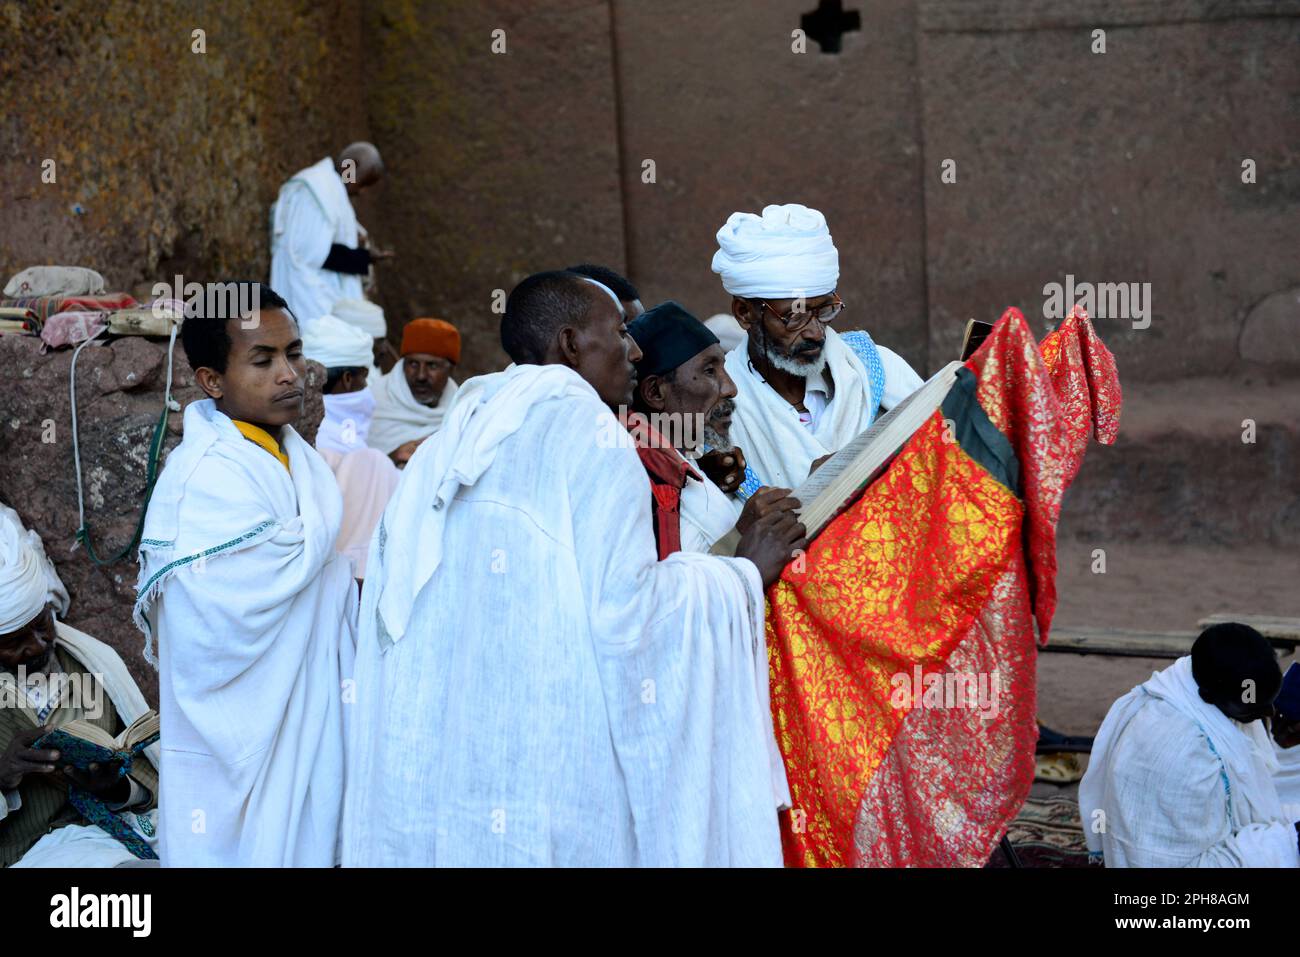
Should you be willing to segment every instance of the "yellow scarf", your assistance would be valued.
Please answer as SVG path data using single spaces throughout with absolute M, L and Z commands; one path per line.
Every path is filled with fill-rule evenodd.
M 289 470 L 289 459 L 276 440 L 267 431 L 253 424 L 239 420 L 231 420 L 244 437 L 273 455 Z

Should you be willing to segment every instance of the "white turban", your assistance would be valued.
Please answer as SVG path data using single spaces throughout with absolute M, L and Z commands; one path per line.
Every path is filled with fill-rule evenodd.
M 16 512 L 0 504 L 0 635 L 22 629 L 42 612 L 48 602 L 54 602 L 61 615 L 68 606 L 68 593 L 46 557 L 39 536 L 24 527 Z
M 370 367 L 373 360 L 373 338 L 354 326 L 333 315 L 325 315 L 302 331 L 304 355 L 328 368 L 345 367 Z
M 750 213 L 734 212 L 717 234 L 719 249 L 713 258 L 712 270 L 720 275 L 725 290 L 736 297 L 781 299 L 820 296 L 835 290 L 839 276 L 839 257 L 822 213 L 799 204 L 767 205 L 760 216 Z
M 336 301 L 331 308 L 331 314 L 365 333 L 372 339 L 385 337 L 387 333 L 386 322 L 382 308 L 366 299 L 345 298 Z

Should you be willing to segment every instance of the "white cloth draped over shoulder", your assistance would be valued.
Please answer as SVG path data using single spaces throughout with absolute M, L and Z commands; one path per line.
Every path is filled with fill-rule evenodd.
M 330 312 L 335 302 L 342 298 L 363 299 L 362 276 L 322 269 L 333 243 L 357 248 L 360 228 L 346 188 L 331 158 L 327 157 L 298 172 L 283 185 L 271 211 L 271 287 L 285 299 L 304 327 Z
M 231 421 L 207 399 L 192 403 L 185 411 L 183 441 L 170 455 L 149 504 L 142 542 L 136 622 L 158 646 L 162 735 L 160 856 L 164 866 L 330 866 L 336 862 L 343 781 L 343 714 L 339 682 L 351 672 L 357 596 L 348 560 L 334 552 L 342 505 L 335 479 L 326 462 L 288 426 L 279 438 L 292 470 L 240 434 Z
M 616 420 L 589 385 L 567 367 L 522 365 L 464 383 L 440 433 L 414 453 L 372 543 L 359 639 L 344 821 L 343 864 L 358 866 L 443 865 L 781 865 L 776 808 L 789 797 L 768 711 L 762 584 L 750 562 L 682 553 L 656 562 L 647 476 Z
M 107 868 L 136 864 L 137 860 L 123 844 L 96 825 L 68 825 L 51 831 L 36 842 L 13 867 L 20 868 L 77 867 Z M 130 725 L 149 710 L 146 700 L 117 652 L 106 644 L 62 622 L 56 622 L 56 643 L 66 649 L 84 667 L 85 672 L 98 678 L 124 725 Z M 120 811 L 121 820 L 136 831 L 137 835 L 157 851 L 158 808 L 144 812 Z M 156 769 L 161 767 L 160 743 L 145 748 L 145 756 Z
M 818 419 L 815 430 L 802 423 L 796 410 L 750 364 L 747 339 L 726 355 L 726 369 L 738 388 L 730 439 L 743 451 L 746 463 L 764 485 L 794 488 L 806 479 L 815 460 L 840 449 L 870 425 L 877 403 L 887 411 L 922 385 L 922 380 L 900 356 L 885 348 L 877 346 L 885 372 L 884 395 L 873 396 L 869 375 L 861 360 L 833 329 L 826 329 L 825 370 L 833 385 L 832 399 Z
M 458 387 L 455 381 L 449 379 L 436 406 L 431 407 L 419 403 L 412 394 L 405 376 L 402 360 L 371 385 L 376 402 L 367 441 L 370 446 L 388 455 L 407 442 L 426 438 L 438 431 L 456 395 Z
M 1079 792 L 1080 815 L 1090 853 L 1102 853 L 1107 867 L 1300 867 L 1294 819 L 1284 813 L 1273 778 L 1277 768 L 1271 741 L 1261 721 L 1240 725 L 1200 698 L 1187 655 L 1116 701 L 1101 724 Z
M 733 529 L 740 513 L 734 500 L 725 493 L 706 476 L 700 482 L 689 476 L 681 494 L 680 512 L 681 551 L 689 552 L 707 552 L 713 544 Z

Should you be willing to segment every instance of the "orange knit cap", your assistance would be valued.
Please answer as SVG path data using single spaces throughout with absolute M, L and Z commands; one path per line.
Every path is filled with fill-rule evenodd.
M 405 325 L 403 332 L 400 353 L 403 357 L 414 353 L 429 354 L 446 358 L 455 363 L 459 362 L 461 347 L 460 334 L 453 325 L 443 320 L 432 318 L 416 318 Z

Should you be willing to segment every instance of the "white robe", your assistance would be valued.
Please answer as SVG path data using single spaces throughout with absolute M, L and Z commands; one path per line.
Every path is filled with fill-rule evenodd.
M 680 518 L 681 550 L 688 552 L 708 552 L 714 543 L 733 529 L 740 513 L 736 502 L 705 475 L 700 482 L 689 476 L 680 498 Z
M 271 287 L 284 298 L 301 323 L 307 325 L 328 314 L 338 299 L 363 299 L 362 277 L 321 268 L 333 243 L 357 248 L 360 228 L 346 188 L 331 158 L 327 157 L 312 166 L 298 172 L 282 186 L 271 213 Z
M 151 499 L 142 541 L 136 621 L 159 648 L 161 737 L 160 856 L 164 866 L 330 866 L 336 862 L 343 782 L 343 712 L 339 682 L 350 672 L 357 598 L 348 560 L 334 551 L 343 506 L 334 476 L 320 455 L 287 426 L 280 437 L 293 472 L 265 450 L 246 440 L 210 400 L 199 400 L 185 409 L 183 441 L 170 455 Z
M 1080 813 L 1089 850 L 1102 853 L 1107 867 L 1300 867 L 1294 819 L 1284 814 L 1273 778 L 1277 766 L 1271 742 L 1261 720 L 1242 725 L 1201 699 L 1186 656 L 1115 702 L 1100 727 L 1079 792 Z
M 648 478 L 624 431 L 588 384 L 566 367 L 525 365 L 465 382 L 441 432 L 414 454 L 371 545 L 355 676 L 357 698 L 349 740 L 343 859 L 350 866 L 470 866 L 781 865 L 777 807 L 789 798 L 769 716 L 761 583 L 750 561 L 685 554 L 656 562 Z
M 730 435 L 733 442 L 743 451 L 747 464 L 763 485 L 795 488 L 806 479 L 815 460 L 844 446 L 868 427 L 877 403 L 887 411 L 924 383 L 907 362 L 888 349 L 877 346 L 885 373 L 883 396 L 873 397 L 868 373 L 861 360 L 833 329 L 826 329 L 826 371 L 833 384 L 833 397 L 812 430 L 800 421 L 798 410 L 784 399 L 750 366 L 747 339 L 726 355 L 726 369 L 738 388 Z
M 427 438 L 438 430 L 455 397 L 458 387 L 454 381 L 449 379 L 436 406 L 431 407 L 419 403 L 414 397 L 406 380 L 402 360 L 386 374 L 371 384 L 376 403 L 366 441 L 370 446 L 388 454 L 410 441 Z

